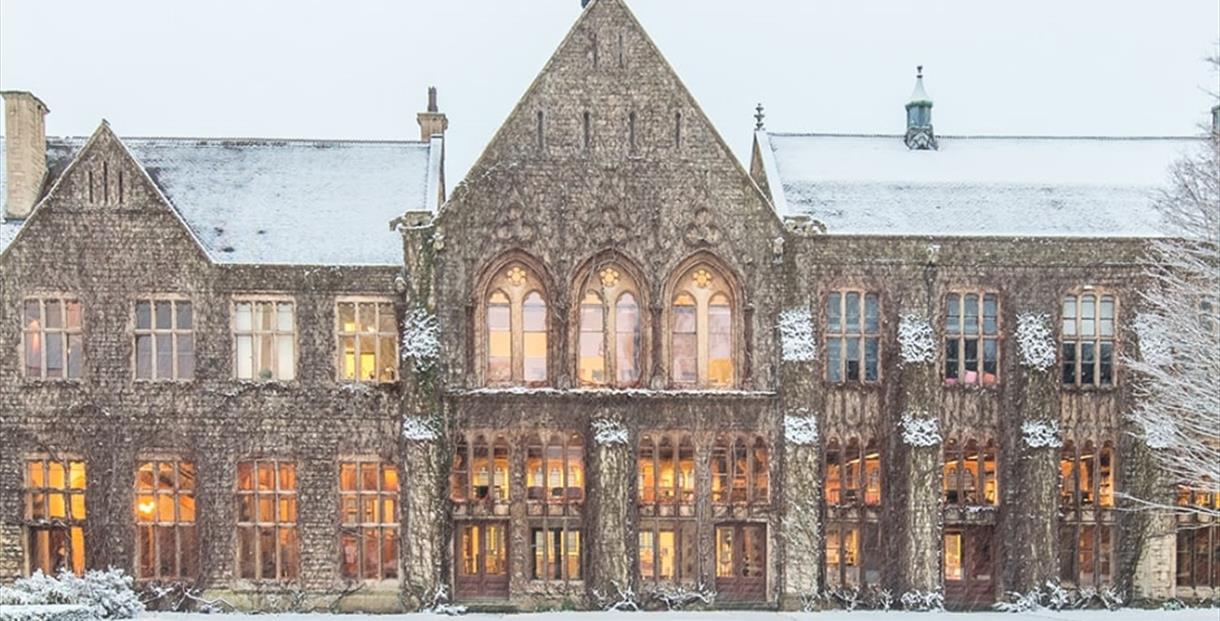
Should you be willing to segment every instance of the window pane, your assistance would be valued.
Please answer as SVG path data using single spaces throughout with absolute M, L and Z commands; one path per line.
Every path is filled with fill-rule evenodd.
M 159 301 L 155 303 L 155 327 L 159 330 L 168 330 L 172 329 L 172 307 L 170 302 L 166 301 Z
M 236 370 L 238 379 L 253 379 L 253 348 L 252 337 L 248 336 L 236 336 Z
M 998 307 L 997 297 L 993 294 L 985 294 L 983 298 L 983 314 L 984 316 L 983 329 L 984 334 L 993 335 L 997 333 L 998 329 L 998 319 L 997 315 Z
M 1094 383 L 1095 344 L 1090 342 L 1081 343 L 1081 353 L 1080 380 L 1082 385 L 1093 385 Z
M 173 352 L 172 347 L 173 343 L 172 336 L 168 334 L 161 334 L 155 339 L 156 347 L 156 359 L 157 377 L 161 379 L 173 378 Z
M 946 349 L 945 358 L 945 379 L 954 381 L 958 378 L 959 370 L 959 341 L 955 338 L 946 339 L 945 345 Z
M 858 381 L 860 378 L 860 338 L 848 338 L 846 341 L 847 348 L 846 363 L 846 379 L 849 381 Z
M 25 324 L 27 328 L 36 330 L 41 328 L 41 306 L 39 300 L 27 300 L 24 305 L 25 313 Z
M 276 339 L 277 350 L 276 354 L 277 358 L 277 373 L 276 378 L 282 380 L 291 380 L 295 378 L 295 356 L 294 337 L 291 335 L 278 335 Z
M 846 294 L 846 311 L 845 330 L 851 333 L 856 333 L 860 331 L 860 294 L 855 292 L 850 292 Z
M 876 294 L 867 294 L 865 297 L 865 332 L 874 333 L 879 330 L 879 321 L 878 298 Z
M 827 332 L 838 333 L 842 332 L 841 314 L 841 294 L 837 293 L 830 293 L 827 297 L 826 307 L 827 319 Z
M 672 368 L 674 382 L 690 384 L 698 381 L 696 319 L 696 309 L 693 297 L 687 294 L 681 294 L 676 298 L 673 308 L 672 349 Z
M 176 313 L 176 327 L 180 330 L 189 330 L 193 328 L 193 310 L 190 302 L 177 302 L 175 311 Z
M 1096 335 L 1096 318 L 1095 297 L 1091 296 L 1081 296 L 1080 326 L 1081 328 L 1081 335 L 1087 337 Z
M 878 377 L 879 359 L 879 339 L 875 337 L 865 339 L 865 381 L 877 381 Z
M 45 303 L 45 325 L 47 328 L 58 329 L 64 327 L 63 320 L 63 312 L 60 300 L 47 300 Z
M 731 384 L 733 379 L 732 346 L 732 324 L 731 309 L 728 299 L 722 295 L 718 295 L 712 298 L 708 310 L 708 383 L 713 386 L 727 386 Z
M 1063 336 L 1076 336 L 1076 321 L 1077 301 L 1075 296 L 1066 296 L 1063 301 L 1062 310 L 1062 332 Z
M 277 320 L 276 325 L 276 330 L 290 332 L 294 330 L 294 305 L 291 303 L 276 303 L 276 316 Z
M 512 337 L 511 332 L 510 306 L 508 297 L 500 292 L 494 292 L 489 300 L 487 321 L 489 334 L 488 353 L 488 380 L 494 382 L 505 382 L 511 380 Z
M 1100 344 L 1099 377 L 1099 385 L 1111 385 L 1113 381 L 1113 344 L 1109 342 L 1103 342 Z
M 525 297 L 522 309 L 525 334 L 524 339 L 524 378 L 526 382 L 544 382 L 547 378 L 547 339 L 546 304 L 539 292 L 532 292 Z
M 1111 297 L 1102 297 L 1100 305 L 1100 335 L 1104 337 L 1110 337 L 1114 336 L 1114 299 Z
M 619 385 L 627 385 L 636 383 L 640 376 L 640 348 L 641 330 L 639 309 L 634 296 L 629 291 L 620 295 L 616 307 L 616 379 Z
M 194 368 L 193 363 L 194 354 L 193 341 L 193 335 L 189 334 L 181 334 L 177 336 L 178 379 L 193 379 L 193 372 Z
M 946 298 L 946 334 L 952 335 L 960 334 L 961 329 L 960 302 L 960 297 L 957 295 L 948 295 Z
M 970 294 L 963 297 L 963 332 L 968 335 L 973 335 L 979 333 L 978 311 L 979 311 L 977 295 Z
M 605 363 L 604 307 L 601 297 L 593 292 L 588 292 L 580 308 L 579 359 L 578 377 L 582 383 L 600 385 L 606 382 Z
M 827 381 L 836 382 L 842 381 L 841 354 L 841 350 L 842 342 L 841 338 L 831 338 L 826 342 L 827 350 Z
M 69 334 L 67 338 L 68 345 L 67 358 L 67 378 L 81 378 L 83 354 L 82 338 L 80 334 Z
M 1061 349 L 1062 371 L 1062 382 L 1066 385 L 1075 385 L 1076 370 L 1076 347 L 1075 343 L 1064 343 Z
M 147 302 L 137 302 L 135 317 L 136 321 L 135 325 L 136 329 L 142 330 L 151 328 L 151 305 Z
M 152 337 L 149 335 L 140 335 L 136 337 L 136 377 L 139 379 L 150 379 L 152 376 Z
M 81 306 L 79 302 L 74 300 L 69 300 L 64 302 L 65 322 L 66 329 L 79 329 L 81 326 Z
M 63 337 L 63 333 L 45 333 L 46 349 L 46 378 L 62 378 L 64 362 Z
M 240 331 L 247 331 L 251 330 L 253 326 L 252 315 L 252 305 L 249 303 L 238 303 L 234 305 L 234 329 Z

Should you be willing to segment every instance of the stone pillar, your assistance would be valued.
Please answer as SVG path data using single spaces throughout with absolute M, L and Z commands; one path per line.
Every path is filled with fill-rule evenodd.
M 447 543 L 449 536 L 447 481 L 450 461 L 447 442 L 449 427 L 438 387 L 444 362 L 440 357 L 440 330 L 435 313 L 433 281 L 434 226 L 431 212 L 409 212 L 395 223 L 404 236 L 405 269 L 395 283 L 404 300 L 404 340 L 401 460 L 403 493 L 402 500 L 403 598 L 407 608 L 425 607 L 453 592 L 447 587 Z
M 927 318 L 929 314 L 921 300 L 910 310 L 903 310 L 898 337 L 900 349 L 898 428 L 900 436 L 895 455 L 903 476 L 895 485 L 905 488 L 905 493 L 896 494 L 900 531 L 899 536 L 897 581 L 900 595 L 910 592 L 930 593 L 943 591 L 943 577 L 941 569 L 942 528 L 942 484 L 941 480 L 942 446 L 938 380 L 935 364 L 937 345 L 934 333 Z
M 1020 313 L 1017 318 L 1016 343 L 1020 371 L 1014 378 L 1017 391 L 1016 414 L 1009 429 L 1017 435 L 1013 442 L 1005 442 L 1017 460 L 1010 472 L 1016 477 L 1011 492 L 1004 494 L 1008 526 L 1000 534 L 1011 533 L 1004 543 L 1007 572 L 1005 590 L 1026 593 L 1051 581 L 1057 582 L 1059 575 L 1059 480 L 1058 453 L 1062 443 L 1059 427 L 1059 393 L 1056 381 L 1056 344 L 1048 316 L 1040 313 Z M 1052 303 L 1038 308 L 1054 307 Z
M 588 481 L 590 487 L 586 544 L 589 555 L 587 584 L 595 603 L 600 596 L 614 602 L 620 599 L 620 588 L 624 591 L 631 587 L 633 547 L 629 542 L 635 541 L 630 520 L 634 481 L 633 452 L 626 427 L 618 420 L 598 419 L 593 421 L 590 471 Z
M 823 528 L 820 514 L 821 496 L 820 455 L 814 417 L 787 416 L 785 420 L 784 471 L 785 485 L 782 489 L 783 511 L 783 580 L 779 603 L 782 609 L 811 610 L 817 603 L 816 597 L 822 578 Z

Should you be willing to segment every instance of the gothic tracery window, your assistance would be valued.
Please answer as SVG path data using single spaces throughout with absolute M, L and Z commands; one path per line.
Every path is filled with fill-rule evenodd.
M 996 448 L 994 442 L 989 441 L 982 445 L 973 439 L 963 443 L 951 440 L 945 444 L 944 461 L 944 485 L 945 503 L 949 505 L 970 506 L 995 506 L 999 503 Z
M 548 343 L 549 321 L 546 289 L 537 274 L 521 263 L 513 262 L 502 268 L 492 278 L 485 300 L 485 334 L 486 382 L 490 385 L 517 385 L 538 386 L 546 384 L 548 379 Z
M 677 283 L 670 306 L 670 357 L 672 382 L 678 386 L 693 387 L 729 388 L 735 383 L 734 354 L 734 309 L 731 290 L 725 276 L 707 264 L 699 264 L 685 272 Z
M 593 271 L 584 285 L 579 306 L 578 379 L 583 386 L 606 386 L 629 387 L 639 385 L 642 374 L 642 345 L 644 317 L 637 283 L 620 267 L 611 264 Z
M 763 437 L 750 434 L 719 434 L 713 447 L 711 458 L 711 473 L 712 503 L 717 504 L 740 504 L 765 505 L 769 500 L 769 454 L 767 445 Z

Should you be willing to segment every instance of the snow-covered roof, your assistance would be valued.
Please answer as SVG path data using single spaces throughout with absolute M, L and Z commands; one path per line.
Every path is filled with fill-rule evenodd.
M 430 142 L 175 138 L 126 138 L 122 141 L 149 174 L 215 262 L 232 264 L 361 265 L 402 265 L 401 236 L 390 229 L 389 221 L 411 210 L 436 211 L 441 199 L 440 138 Z M 82 138 L 48 138 L 48 164 L 54 179 L 86 140 Z M 0 226 L 0 253 L 5 249 L 18 226 L 11 222 Z M 0 160 L 0 191 L 4 182 Z
M 964 236 L 1029 236 L 1138 237 L 1163 235 L 1162 222 L 1150 203 L 1157 190 L 1167 184 L 1170 165 L 1200 142 L 1196 138 L 1010 137 L 938 136 L 939 150 L 909 150 L 898 135 L 787 134 L 758 132 L 759 152 L 776 209 L 782 215 L 808 214 L 825 225 L 829 234 Z

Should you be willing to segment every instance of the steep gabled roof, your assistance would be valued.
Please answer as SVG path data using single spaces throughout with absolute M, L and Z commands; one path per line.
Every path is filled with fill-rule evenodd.
M 829 234 L 971 236 L 1141 237 L 1163 235 L 1160 219 L 1151 203 L 1158 189 L 1167 184 L 1170 165 L 1200 142 L 1197 138 L 938 136 L 939 150 L 909 150 L 897 135 L 792 134 L 757 132 L 758 152 L 777 211 L 782 215 L 807 214 L 826 225 Z
M 421 142 L 179 138 L 128 138 L 121 141 L 183 220 L 213 262 L 227 264 L 366 265 L 402 265 L 402 238 L 388 226 L 390 221 L 408 210 L 436 211 L 441 199 L 440 140 Z M 86 138 L 48 138 L 48 189 L 80 152 Z M 12 242 L 22 222 L 0 222 L 0 253 Z M 4 184 L 3 161 L 0 155 L 0 192 Z

